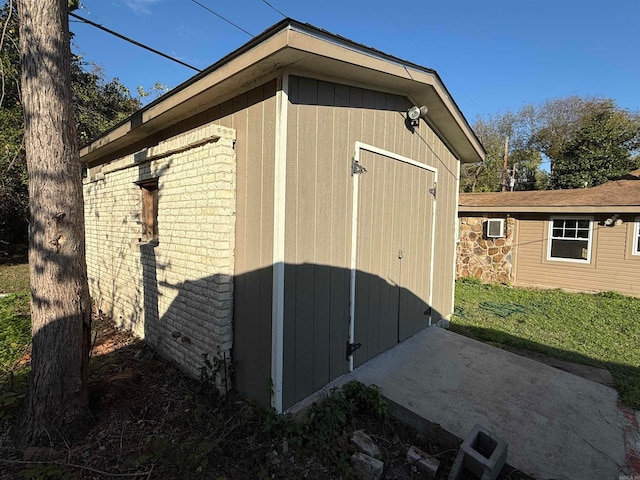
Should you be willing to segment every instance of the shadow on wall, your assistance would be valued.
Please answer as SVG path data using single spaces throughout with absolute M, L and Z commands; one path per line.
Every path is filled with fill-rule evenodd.
M 172 284 L 158 280 L 164 267 L 157 264 L 154 249 L 160 247 L 141 247 L 145 312 L 144 331 L 146 341 L 162 356 L 179 365 L 184 371 L 197 378 L 205 364 L 205 358 L 211 362 L 209 374 L 216 374 L 219 388 L 233 388 L 256 399 L 263 405 L 270 404 L 274 386 L 272 382 L 272 266 L 232 277 L 219 274 Z M 350 324 L 350 286 L 351 270 L 343 268 L 312 264 L 286 264 L 285 272 L 282 350 L 283 409 L 289 407 L 349 371 L 348 347 Z M 428 326 L 442 319 L 442 313 L 431 309 L 429 304 L 417 295 L 387 279 L 358 270 L 356 274 L 356 291 L 354 343 L 360 345 L 354 353 L 354 363 L 356 367 Z M 158 298 L 170 294 L 172 299 L 164 311 Z

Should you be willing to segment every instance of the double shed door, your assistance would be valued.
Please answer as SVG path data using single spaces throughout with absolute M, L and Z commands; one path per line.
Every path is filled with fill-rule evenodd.
M 357 199 L 357 221 L 354 313 L 354 343 L 361 345 L 355 352 L 354 363 L 356 367 L 419 331 L 430 324 L 431 276 L 433 235 L 433 210 L 435 198 L 435 172 L 422 166 L 361 148 L 358 163 L 367 170 L 358 174 Z

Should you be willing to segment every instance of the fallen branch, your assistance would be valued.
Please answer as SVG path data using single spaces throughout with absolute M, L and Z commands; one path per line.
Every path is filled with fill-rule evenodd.
M 24 464 L 22 465 L 31 464 L 54 465 L 76 468 L 93 472 L 102 475 L 113 477 L 130 477 L 147 476 L 149 479 L 154 467 L 153 464 L 150 471 L 129 473 L 112 473 L 77 464 L 66 463 L 58 462 L 36 461 L 14 460 L 0 459 L 0 462 L 12 464 Z

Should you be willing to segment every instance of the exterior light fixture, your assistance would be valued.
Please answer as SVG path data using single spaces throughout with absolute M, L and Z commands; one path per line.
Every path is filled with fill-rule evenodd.
M 407 112 L 407 116 L 409 120 L 411 126 L 414 127 L 418 126 L 420 118 L 425 119 L 427 115 L 428 111 L 427 106 L 414 106 L 410 108 Z
M 605 226 L 617 226 L 622 225 L 623 221 L 617 214 L 608 218 L 603 222 Z

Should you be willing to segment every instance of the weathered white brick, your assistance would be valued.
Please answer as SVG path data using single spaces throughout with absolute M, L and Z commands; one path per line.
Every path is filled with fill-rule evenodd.
M 211 124 L 166 140 L 144 152 L 147 162 L 137 163 L 134 155 L 129 155 L 102 166 L 97 174 L 84 181 L 87 252 L 87 264 L 91 293 L 99 308 L 111 314 L 117 322 L 143 337 L 165 357 L 176 363 L 191 375 L 198 375 L 203 362 L 202 353 L 229 352 L 232 342 L 233 249 L 235 244 L 235 155 L 233 149 L 235 130 Z M 159 175 L 159 245 L 140 247 L 137 241 L 141 234 L 141 191 L 135 182 Z M 154 160 L 153 157 L 194 143 L 199 146 Z M 190 337 L 190 341 L 176 341 L 172 335 L 175 330 Z M 212 136 L 222 137 L 217 141 L 212 141 Z

